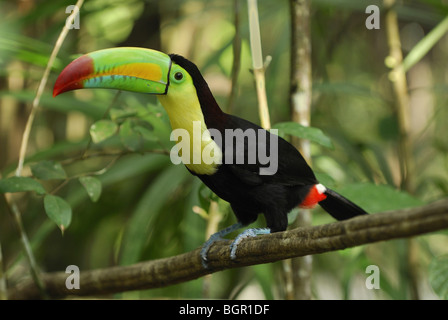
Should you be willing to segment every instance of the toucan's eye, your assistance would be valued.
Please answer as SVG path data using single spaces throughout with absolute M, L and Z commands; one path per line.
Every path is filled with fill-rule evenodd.
M 176 72 L 174 76 L 175 79 L 179 81 L 183 79 L 184 76 L 182 72 Z

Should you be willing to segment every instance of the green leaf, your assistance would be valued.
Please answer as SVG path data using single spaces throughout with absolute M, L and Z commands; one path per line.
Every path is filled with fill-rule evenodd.
M 169 200 L 177 190 L 182 187 L 182 182 L 191 177 L 188 172 L 181 166 L 170 166 L 159 175 L 141 196 L 139 202 L 135 205 L 135 209 L 129 219 L 122 243 L 121 264 L 130 264 L 138 261 L 144 249 L 148 242 L 148 235 L 152 234 L 154 228 L 160 228 L 154 223 L 159 215 L 165 215 L 169 212 L 162 210 L 165 203 L 169 203 Z
M 26 177 L 11 177 L 4 179 L 0 179 L 0 193 L 6 193 L 10 192 L 12 193 L 17 192 L 34 191 L 38 194 L 42 195 L 46 193 L 46 192 L 42 185 L 37 181 L 32 178 Z
M 272 128 L 279 130 L 279 136 L 292 135 L 298 137 L 302 139 L 306 139 L 324 146 L 329 148 L 333 148 L 333 144 L 330 138 L 323 133 L 320 129 L 312 127 L 307 127 L 299 124 L 295 122 L 283 122 L 275 124 Z
M 126 148 L 132 151 L 136 151 L 142 148 L 142 138 L 140 134 L 133 129 L 133 121 L 130 119 L 126 119 L 120 127 L 120 137 L 122 142 Z
M 96 122 L 90 127 L 90 134 L 94 143 L 99 143 L 109 138 L 114 135 L 117 131 L 118 126 L 115 122 L 108 120 L 100 120 Z
M 159 140 L 159 139 L 154 133 L 154 132 L 142 126 L 135 126 L 134 129 L 136 132 L 140 133 L 143 138 L 144 139 L 148 141 L 155 142 Z
M 433 289 L 438 296 L 442 299 L 448 300 L 448 255 L 444 255 L 433 259 L 430 264 L 428 272 L 429 276 L 429 281 Z
M 42 180 L 61 179 L 66 179 L 67 177 L 66 173 L 61 164 L 57 162 L 45 160 L 31 166 L 31 170 L 33 175 L 37 178 Z
M 210 201 L 212 200 L 216 200 L 217 199 L 213 199 L 214 192 L 210 190 L 205 184 L 201 184 L 201 185 L 198 189 L 198 198 L 200 207 L 205 208 L 203 209 L 208 209 L 210 205 Z
M 47 194 L 44 198 L 44 205 L 45 211 L 48 217 L 60 228 L 63 233 L 66 228 L 70 225 L 72 216 L 72 210 L 70 205 L 62 198 L 58 196 Z
M 86 176 L 84 177 L 80 177 L 79 180 L 82 185 L 85 189 L 88 195 L 93 202 L 97 202 L 101 194 L 102 190 L 102 185 L 100 180 L 94 177 L 90 176 Z
M 113 121 L 117 120 L 130 117 L 137 115 L 137 111 L 133 109 L 118 109 L 114 108 L 110 110 L 110 116 Z
M 70 95 L 65 96 L 60 94 L 56 99 L 50 94 L 43 93 L 41 100 L 41 105 L 43 109 L 49 110 L 53 110 L 64 113 L 70 113 L 68 112 L 78 111 L 94 119 L 100 119 L 103 115 L 108 106 L 99 104 L 98 102 L 80 101 L 75 99 Z M 4 96 L 13 98 L 26 103 L 31 103 L 33 100 L 36 93 L 34 90 L 8 91 L 0 90 L 0 97 Z

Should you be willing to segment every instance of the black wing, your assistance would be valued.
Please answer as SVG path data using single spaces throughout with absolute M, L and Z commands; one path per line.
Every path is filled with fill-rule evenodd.
M 250 185 L 256 185 L 264 183 L 269 183 L 290 186 L 309 185 L 316 184 L 317 181 L 314 174 L 298 150 L 288 142 L 279 136 L 272 134 L 255 124 L 235 116 L 229 115 L 225 128 L 230 131 L 221 132 L 223 137 L 222 147 L 224 156 L 223 161 L 223 165 L 227 166 L 243 183 Z M 244 139 L 239 139 L 234 138 L 239 133 Z M 233 135 L 229 134 L 233 131 Z M 255 135 L 255 142 L 253 138 Z

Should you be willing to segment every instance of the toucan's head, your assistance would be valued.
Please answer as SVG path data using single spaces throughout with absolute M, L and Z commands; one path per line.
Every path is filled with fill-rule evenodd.
M 96 51 L 82 56 L 70 63 L 60 74 L 55 83 L 53 93 L 54 97 L 64 92 L 74 90 L 86 88 L 102 88 L 115 89 L 157 95 L 162 104 L 168 112 L 173 128 L 184 126 L 175 122 L 181 119 L 202 121 L 202 116 L 215 119 L 222 113 L 213 96 L 206 82 L 195 64 L 179 55 L 171 54 L 170 55 L 151 49 L 131 47 L 120 47 Z
M 106 88 L 160 95 L 175 94 L 180 92 L 184 93 L 194 89 L 192 75 L 200 77 L 199 82 L 203 79 L 195 65 L 183 57 L 176 55 L 169 55 L 155 50 L 130 47 L 121 47 L 96 51 L 82 56 L 70 63 L 60 74 L 54 86 L 53 97 L 67 91 L 86 88 Z
M 69 64 L 60 74 L 54 86 L 53 97 L 67 91 L 88 88 L 100 88 L 115 89 L 156 95 L 167 112 L 173 130 L 179 128 L 184 129 L 193 134 L 194 123 L 200 121 L 202 133 L 211 127 L 216 128 L 222 124 L 222 112 L 216 102 L 207 84 L 195 64 L 179 55 L 172 54 L 168 55 L 164 53 L 150 49 L 130 47 L 121 47 L 96 51 L 80 57 Z M 207 174 L 215 171 L 216 167 L 200 164 L 198 169 L 193 164 L 188 168 L 194 172 Z M 213 140 L 207 139 L 201 143 L 201 150 Z M 201 151 L 193 150 L 191 154 Z

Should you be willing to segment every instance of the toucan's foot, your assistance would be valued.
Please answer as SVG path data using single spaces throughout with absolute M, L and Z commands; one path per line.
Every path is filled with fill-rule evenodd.
M 244 231 L 238 235 L 232 243 L 230 247 L 231 249 L 230 258 L 233 260 L 237 259 L 236 258 L 236 253 L 237 247 L 243 239 L 250 237 L 256 237 L 257 235 L 264 234 L 269 234 L 270 232 L 270 228 L 252 228 Z
M 207 269 L 208 269 L 207 259 L 207 255 L 209 250 L 213 243 L 217 241 L 222 239 L 220 232 L 218 232 L 210 236 L 210 238 L 206 241 L 201 250 L 200 254 L 202 262 L 203 267 Z
M 201 250 L 200 254 L 202 262 L 203 267 L 207 269 L 208 269 L 207 259 L 207 255 L 209 250 L 213 243 L 219 240 L 222 240 L 224 236 L 244 226 L 239 222 L 237 223 L 232 225 L 211 235 L 209 239 L 206 241 Z

